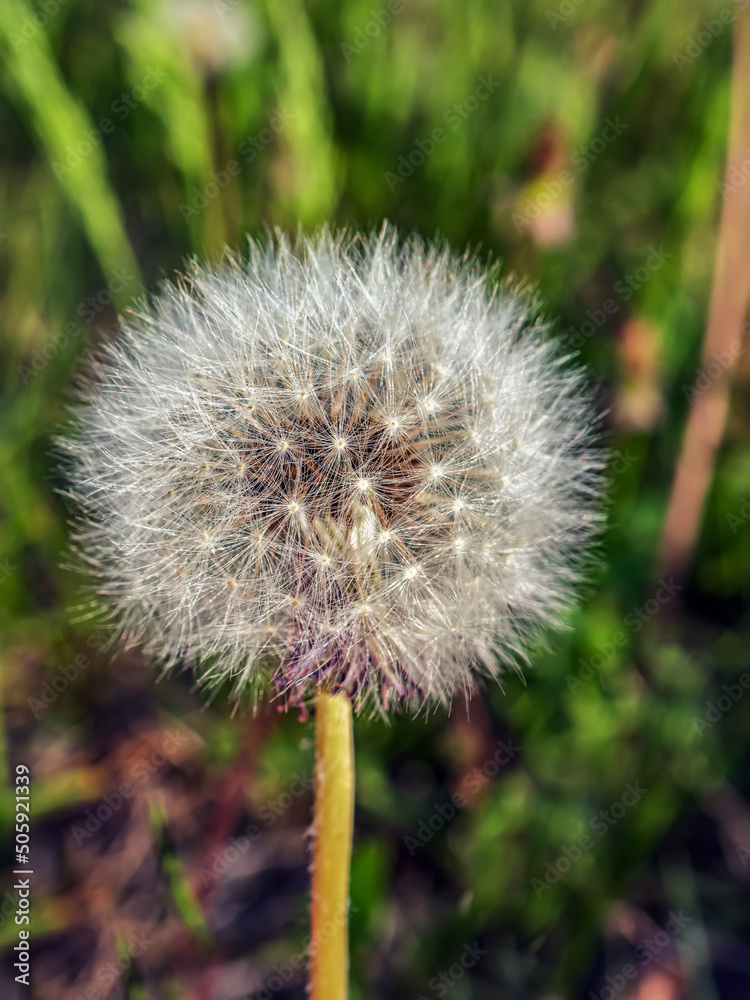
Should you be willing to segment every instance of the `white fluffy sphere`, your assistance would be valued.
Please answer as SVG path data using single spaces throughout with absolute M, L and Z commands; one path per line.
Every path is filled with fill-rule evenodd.
M 237 694 L 256 689 L 269 670 L 278 689 L 297 703 L 321 684 L 347 692 L 356 704 L 419 706 L 471 687 L 476 673 L 494 674 L 523 655 L 531 638 L 559 620 L 573 599 L 590 537 L 599 523 L 601 453 L 592 448 L 594 418 L 584 380 L 528 315 L 526 299 L 508 288 L 496 290 L 476 262 L 415 240 L 402 245 L 392 228 L 368 237 L 321 232 L 306 241 L 251 244 L 249 258 L 192 270 L 177 286 L 166 285 L 145 312 L 123 322 L 122 336 L 94 359 L 83 383 L 73 431 L 66 441 L 71 491 L 81 510 L 74 544 L 97 581 L 97 602 L 108 609 L 122 636 L 169 666 L 190 663 L 207 683 L 233 679 Z

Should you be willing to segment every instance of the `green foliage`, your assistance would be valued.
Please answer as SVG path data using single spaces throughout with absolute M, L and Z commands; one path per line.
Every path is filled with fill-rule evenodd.
M 93 722 L 90 698 L 108 683 L 105 656 L 36 718 L 27 701 L 84 647 L 88 624 L 71 625 L 67 610 L 78 601 L 76 580 L 63 568 L 67 513 L 51 451 L 77 360 L 87 346 L 112 335 L 114 313 L 154 286 L 191 255 L 215 254 L 225 240 L 241 251 L 245 234 L 328 222 L 368 227 L 389 218 L 401 227 L 479 248 L 534 284 L 555 326 L 601 380 L 609 444 L 624 461 L 613 465 L 609 529 L 587 601 L 570 626 L 499 689 L 480 692 L 468 727 L 460 705 L 450 717 L 358 724 L 358 832 L 352 884 L 353 991 L 364 998 L 382 963 L 393 967 L 382 996 L 434 996 L 426 984 L 473 940 L 500 935 L 492 975 L 516 997 L 544 988 L 573 997 L 596 956 L 607 915 L 638 884 L 662 838 L 708 796 L 739 782 L 750 719 L 747 694 L 717 722 L 701 727 L 710 703 L 746 669 L 750 551 L 750 458 L 747 399 L 736 393 L 691 571 L 680 592 L 647 611 L 655 597 L 654 558 L 699 360 L 710 286 L 727 132 L 731 28 L 724 30 L 683 66 L 678 58 L 716 6 L 707 2 L 581 3 L 402 0 L 395 15 L 368 0 L 228 1 L 205 4 L 204 21 L 189 31 L 177 16 L 186 3 L 70 1 L 38 28 L 28 0 L 0 3 L 0 235 L 0 414 L 0 610 L 2 689 L 8 722 L 7 755 L 30 726 L 45 740 L 84 745 Z M 244 718 L 229 720 L 219 698 L 200 713 L 201 696 L 177 678 L 147 689 L 156 704 L 200 733 L 202 761 L 219 780 L 241 754 Z M 292 773 L 310 774 L 312 731 L 285 717 L 268 738 L 244 804 L 278 801 Z M 161 856 L 174 907 L 194 937 L 210 950 L 211 934 L 180 856 L 183 844 L 169 844 Z M 96 795 L 96 775 L 72 769 L 38 782 L 38 816 L 66 810 Z M 429 822 L 509 738 L 522 749 L 442 824 Z M 648 791 L 599 835 L 591 821 L 638 781 Z M 587 833 L 593 844 L 553 884 L 544 873 Z M 496 994 L 471 992 L 468 978 L 455 986 L 454 998 Z M 421 822 L 433 835 L 409 851 Z M 161 830 L 168 822 L 157 809 L 151 822 Z M 153 995 L 134 983 L 131 996 Z M 744 353 L 738 377 L 747 388 Z

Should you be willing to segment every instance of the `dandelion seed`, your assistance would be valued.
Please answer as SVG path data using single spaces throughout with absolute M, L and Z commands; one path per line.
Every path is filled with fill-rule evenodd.
M 586 567 L 587 544 L 599 528 L 602 456 L 593 446 L 595 419 L 582 373 L 561 361 L 560 350 L 512 287 L 494 289 L 475 263 L 419 241 L 400 244 L 393 229 L 368 237 L 321 233 L 294 246 L 281 237 L 273 246 L 251 244 L 248 260 L 192 269 L 189 283 L 164 287 L 145 312 L 123 323 L 122 337 L 93 360 L 66 444 L 71 489 L 82 510 L 74 543 L 96 575 L 100 603 L 111 610 L 123 637 L 170 666 L 190 662 L 201 674 L 202 686 L 235 678 L 239 693 L 260 683 L 262 665 L 275 658 L 275 685 L 298 703 L 321 687 L 345 691 L 358 707 L 421 707 L 471 688 L 478 674 L 496 676 L 540 631 L 560 623 Z M 461 495 L 445 495 L 450 482 Z

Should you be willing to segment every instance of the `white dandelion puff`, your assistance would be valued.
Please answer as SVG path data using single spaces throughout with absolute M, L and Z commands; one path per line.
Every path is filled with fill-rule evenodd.
M 599 526 L 602 452 L 594 447 L 595 418 L 585 380 L 528 312 L 527 298 L 507 286 L 497 290 L 475 261 L 415 240 L 402 244 L 389 226 L 369 237 L 322 232 L 293 246 L 285 239 L 250 246 L 249 256 L 206 268 L 194 265 L 185 281 L 164 287 L 148 309 L 124 322 L 121 337 L 98 354 L 84 379 L 71 433 L 64 439 L 71 493 L 80 509 L 73 545 L 96 580 L 98 605 L 107 609 L 121 636 L 168 666 L 191 664 L 207 684 L 234 679 L 238 694 L 258 686 L 270 668 L 276 687 L 298 703 L 321 686 L 346 692 L 357 705 L 420 707 L 471 689 L 478 674 L 495 676 L 549 626 L 559 625 L 585 569 L 588 543 Z

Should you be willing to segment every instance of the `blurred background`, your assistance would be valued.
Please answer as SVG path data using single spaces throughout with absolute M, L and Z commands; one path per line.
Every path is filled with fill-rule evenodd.
M 460 251 L 468 245 L 536 285 L 556 331 L 591 368 L 612 453 L 610 515 L 601 564 L 582 608 L 524 671 L 429 719 L 356 723 L 357 793 L 351 929 L 353 1000 L 538 1000 L 742 1000 L 750 995 L 749 591 L 750 587 L 750 363 L 743 338 L 750 265 L 750 53 L 747 0 L 511 0 L 1 0 L 0 13 L 0 645 L 4 723 L 1 733 L 0 994 L 9 1000 L 262 1000 L 304 998 L 313 726 L 268 704 L 232 715 L 221 697 L 209 704 L 186 676 L 160 679 L 136 652 L 113 659 L 90 623 L 74 621 L 78 582 L 65 568 L 68 516 L 51 452 L 79 357 L 89 346 L 116 335 L 116 316 L 184 264 L 276 227 L 292 231 L 326 222 L 369 229 L 389 218 L 406 232 L 441 233 Z M 14 773 L 19 762 L 32 772 L 31 988 L 15 982 Z

